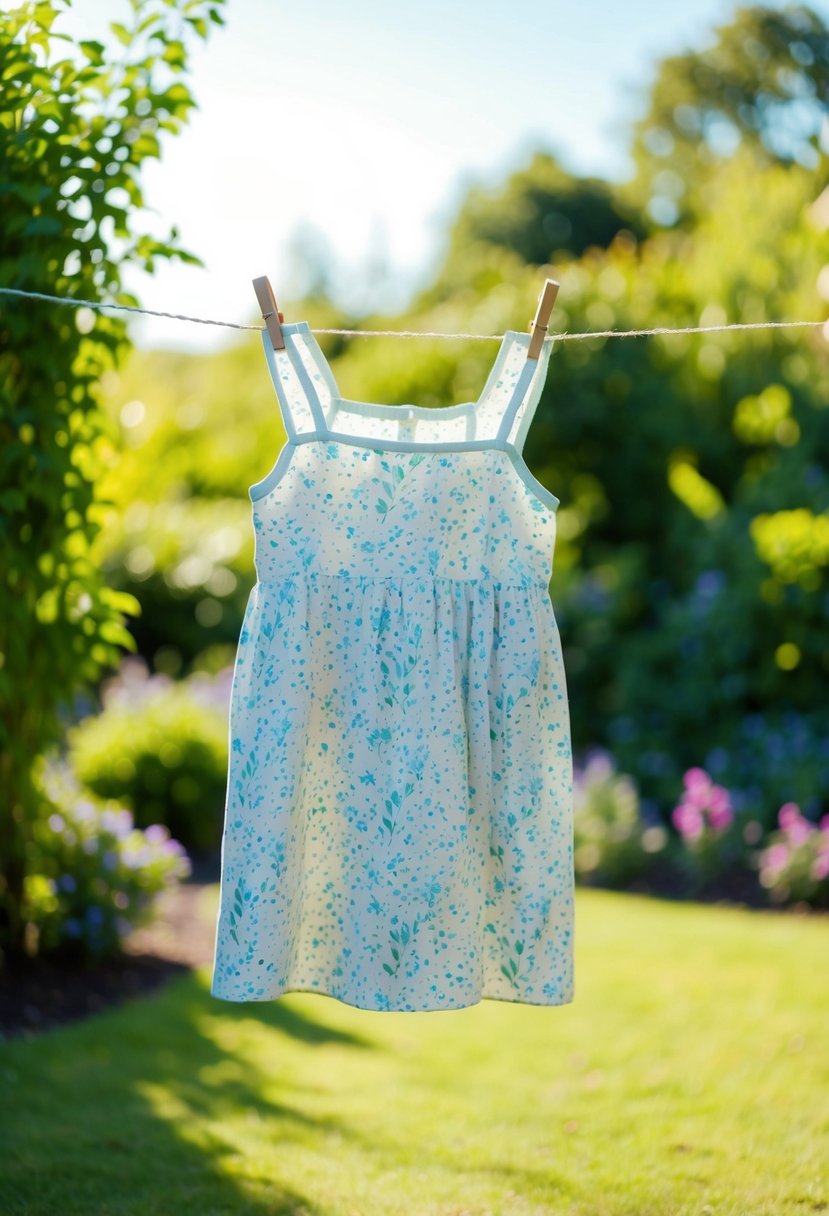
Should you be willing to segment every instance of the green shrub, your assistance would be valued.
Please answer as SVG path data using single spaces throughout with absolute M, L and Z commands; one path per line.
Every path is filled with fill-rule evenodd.
M 135 928 L 152 921 L 158 894 L 191 872 L 190 860 L 181 844 L 172 838 L 164 825 L 155 824 L 142 831 L 135 827 L 130 811 L 116 803 L 94 800 L 81 788 L 65 761 L 53 756 L 40 761 L 38 781 L 44 796 L 33 829 L 31 852 L 24 888 L 23 908 L 30 953 L 48 953 L 100 958 L 118 953 L 123 938 Z
M 698 893 L 705 884 L 752 862 L 753 858 L 749 845 L 762 834 L 761 821 L 749 813 L 739 816 L 735 813 L 734 800 L 726 787 L 715 783 L 703 768 L 694 765 L 683 775 L 683 790 L 680 800 L 671 813 L 671 820 L 677 831 L 677 838 L 672 844 L 672 855 L 690 890 Z
M 253 574 L 253 538 L 249 501 L 192 497 L 153 503 L 136 498 L 109 524 L 97 550 L 110 587 L 133 594 L 141 604 L 141 616 L 130 625 L 139 653 L 149 658 L 157 669 L 162 666 L 160 651 L 164 651 L 163 669 L 174 675 L 187 674 L 207 646 L 224 645 L 231 656 L 237 641 Z
M 612 886 L 623 886 L 646 872 L 653 856 L 661 851 L 667 843 L 667 831 L 660 825 L 647 825 L 641 816 L 638 791 L 635 783 L 629 776 L 617 773 L 609 753 L 594 748 L 589 754 L 583 767 L 574 766 L 574 859 L 577 876 L 583 881 L 591 881 Z
M 103 712 L 83 720 L 67 733 L 70 762 L 79 779 L 98 796 L 117 799 L 131 810 L 139 827 L 162 822 L 190 851 L 210 850 L 220 845 L 228 760 L 227 671 L 214 678 L 200 672 L 177 684 L 164 674 L 148 676 L 142 661 L 131 657 L 124 665 L 126 674 L 106 687 Z
M 0 619 L 0 840 L 0 951 L 5 959 L 25 952 L 22 902 L 38 795 L 32 784 L 33 761 L 62 738 L 62 709 L 120 660 L 120 647 L 135 648 L 124 618 L 140 609 L 133 596 L 108 586 L 94 550 L 111 503 L 100 490 L 104 472 L 117 458 L 114 429 L 100 407 L 100 379 L 120 362 L 129 343 L 125 319 L 4 295 L 0 316 L 0 569 L 3 609 Z M 158 259 L 204 264 L 179 244 L 176 226 L 156 237 L 147 231 L 141 173 L 146 160 L 161 156 L 162 139 L 181 130 L 196 103 L 188 86 L 191 34 L 205 41 L 213 24 L 221 25 L 224 0 L 132 0 L 126 22 L 109 26 L 121 45 L 114 54 L 102 42 L 51 28 L 65 16 L 67 1 L 5 4 L 0 22 L 0 161 L 2 165 L 2 222 L 0 226 L 0 285 L 7 289 L 136 306 L 140 301 L 123 286 L 124 271 L 136 265 L 153 274 Z M 69 23 L 82 34 L 84 17 Z
M 825 907 L 829 906 L 829 815 L 823 815 L 818 826 L 806 820 L 796 803 L 790 802 L 781 807 L 778 814 L 779 831 L 771 834 L 759 858 L 760 881 L 776 904 L 802 902 Z

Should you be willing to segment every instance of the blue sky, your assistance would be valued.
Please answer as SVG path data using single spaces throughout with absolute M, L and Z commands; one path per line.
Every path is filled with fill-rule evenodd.
M 302 230 L 328 252 L 336 297 L 347 306 L 403 307 L 412 289 L 428 279 L 441 250 L 443 234 L 469 182 L 496 183 L 540 146 L 558 154 L 573 171 L 620 179 L 628 176 L 629 125 L 641 111 L 659 57 L 708 42 L 713 26 L 727 20 L 735 6 L 712 0 L 685 0 L 675 7 L 662 0 L 588 0 L 579 4 L 420 0 L 404 7 L 355 0 L 284 4 L 277 0 L 229 0 L 225 27 L 213 27 L 208 43 L 192 42 L 191 86 L 199 105 L 180 137 L 164 139 L 162 160 L 144 166 L 145 197 L 153 210 L 142 219 L 141 229 L 163 235 L 176 223 L 183 245 L 203 258 L 207 267 L 162 266 L 154 276 L 131 270 L 124 279 L 146 307 L 244 323 L 260 321 L 251 279 L 267 273 L 279 301 L 302 287 L 293 247 Z M 197 350 L 216 349 L 238 338 L 237 332 L 170 319 L 141 317 L 129 320 L 137 344 Z M 129 19 L 127 0 L 76 0 L 54 29 L 109 43 L 108 21 Z M 372 278 L 371 265 L 389 268 Z

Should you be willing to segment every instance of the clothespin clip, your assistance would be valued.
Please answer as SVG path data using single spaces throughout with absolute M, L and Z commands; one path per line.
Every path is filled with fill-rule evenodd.
M 560 284 L 554 280 L 547 278 L 539 296 L 539 301 L 535 317 L 529 326 L 531 335 L 527 355 L 527 359 L 537 359 L 541 352 L 543 341 L 547 334 L 549 320 L 559 289 Z
M 285 350 L 285 343 L 280 323 L 284 319 L 284 314 L 279 311 L 271 285 L 267 276 L 261 276 L 253 280 L 253 286 L 256 293 L 262 316 L 265 321 L 273 346 L 274 350 Z

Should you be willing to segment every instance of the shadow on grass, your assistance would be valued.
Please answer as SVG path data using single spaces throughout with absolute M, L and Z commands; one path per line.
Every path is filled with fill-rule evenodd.
M 263 1079 L 278 1079 L 279 1041 L 284 1037 L 312 1045 L 334 1044 L 359 1050 L 372 1050 L 370 1039 L 331 1028 L 279 1002 L 238 1005 L 213 999 L 196 972 L 151 996 L 34 1038 L 15 1040 L 0 1045 L 0 1078 L 4 1094 L 0 1115 L 3 1166 L 0 1172 L 0 1210 L 6 1216 L 50 1214 L 98 1216 L 108 1213 L 175 1216 L 239 1213 L 315 1213 L 321 1209 L 274 1177 L 255 1178 L 256 1141 L 267 1157 L 276 1141 L 283 1150 L 293 1140 L 307 1148 L 310 1133 L 348 1133 L 335 1119 L 313 1119 L 292 1105 L 263 1096 Z M 253 1020 L 273 1031 L 273 1055 L 266 1069 L 233 1049 L 234 1024 Z M 232 1180 L 235 1164 L 246 1161 L 245 1183 Z M 239 1126 L 251 1129 L 240 1140 Z

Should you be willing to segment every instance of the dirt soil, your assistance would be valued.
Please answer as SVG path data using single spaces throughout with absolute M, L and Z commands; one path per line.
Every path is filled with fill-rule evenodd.
M 215 933 L 215 918 L 205 912 L 204 890 L 220 878 L 220 854 L 193 860 L 191 877 L 159 898 L 158 916 L 152 925 L 135 931 L 126 941 L 122 958 L 84 967 L 37 959 L 28 961 L 21 974 L 0 973 L 0 1040 L 30 1035 L 83 1018 L 107 1008 L 158 989 L 168 981 L 195 968 L 212 964 Z M 702 902 L 770 909 L 752 876 L 737 872 L 694 894 Z M 671 899 L 689 898 L 675 872 L 654 862 L 649 880 L 630 885 L 633 893 Z M 781 914 L 821 915 L 829 919 L 829 911 L 796 906 L 779 910 Z
M 134 931 L 124 942 L 124 957 L 85 966 L 40 959 L 28 960 L 21 971 L 0 973 L 0 1039 L 36 1034 L 59 1025 L 72 1022 L 160 988 L 170 980 L 200 966 L 212 963 L 215 931 L 213 920 L 205 914 L 203 891 L 219 879 L 219 855 L 194 862 L 191 877 L 159 897 L 157 918 L 152 925 Z

